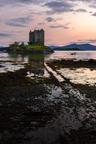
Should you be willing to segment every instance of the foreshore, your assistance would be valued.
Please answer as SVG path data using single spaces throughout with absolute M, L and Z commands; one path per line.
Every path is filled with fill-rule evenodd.
M 96 91 L 96 86 L 85 85 L 81 84 L 75 84 L 65 77 L 61 77 L 65 79 L 60 83 L 52 72 L 54 71 L 58 74 L 57 68 L 72 68 L 70 69 L 83 67 L 85 68 L 96 69 L 95 64 L 95 60 L 83 61 L 61 60 L 63 61 L 56 61 L 46 62 L 46 65 L 44 65 L 44 69 L 47 69 L 47 72 L 49 72 L 49 77 L 39 77 L 39 75 L 34 76 L 30 77 L 26 77 L 28 71 L 32 68 L 30 64 L 25 64 L 23 68 L 19 70 L 13 71 L 15 72 L 0 73 L 0 138 L 1 144 L 13 143 L 16 144 L 18 143 L 22 144 L 24 143 L 41 144 L 42 142 L 47 144 L 56 143 L 56 144 L 62 140 L 69 144 L 76 143 L 80 144 L 85 142 L 86 144 L 90 144 L 92 136 L 94 143 L 96 140 L 95 134 L 96 130 L 95 128 L 96 124 L 96 115 L 95 117 L 96 107 L 95 103 L 96 99 L 95 97 Z M 46 67 L 47 64 L 53 71 L 48 70 Z M 48 143 L 48 139 L 51 141 Z M 91 66 L 90 64 L 91 61 Z

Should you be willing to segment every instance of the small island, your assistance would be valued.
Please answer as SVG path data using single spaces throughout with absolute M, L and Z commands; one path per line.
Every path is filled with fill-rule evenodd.
M 14 43 L 9 45 L 8 51 L 11 52 L 16 52 L 23 53 L 28 52 L 26 53 L 31 52 L 42 53 L 43 52 L 47 53 L 54 52 L 47 46 L 45 46 L 45 33 L 43 29 L 39 30 L 37 30 L 31 31 L 29 33 L 29 41 L 26 45 L 23 41 L 22 43 L 18 42 L 14 42 Z

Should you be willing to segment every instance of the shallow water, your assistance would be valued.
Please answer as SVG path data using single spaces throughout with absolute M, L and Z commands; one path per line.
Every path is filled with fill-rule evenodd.
M 27 72 L 26 76 L 31 78 L 33 79 L 35 77 L 50 77 L 50 75 L 46 70 L 44 65 L 44 61 L 46 65 L 46 61 L 57 59 L 59 60 L 62 59 L 71 59 L 80 60 L 96 59 L 96 52 L 92 51 L 55 51 L 55 52 L 49 55 L 44 56 L 44 55 L 39 56 L 35 54 L 25 55 L 16 54 L 0 53 L 0 73 L 13 72 L 17 70 L 24 69 L 26 67 L 27 69 Z M 95 85 L 96 83 L 96 70 L 92 70 L 88 68 L 71 69 L 69 68 L 61 68 L 63 69 L 58 70 L 63 76 L 69 79 L 70 79 L 71 82 L 77 84 L 82 84 Z M 56 72 L 52 70 L 53 75 L 59 80 L 60 78 L 60 81 L 64 81 L 60 75 L 56 74 Z M 27 67 L 25 66 L 27 65 Z M 50 70 L 50 67 L 49 68 Z
M 5 52 L 0 52 L 0 62 L 6 62 L 7 61 L 11 62 L 20 63 L 18 62 L 24 63 L 28 62 L 28 58 L 29 57 L 18 54 L 9 54 Z
M 35 62 L 42 61 L 42 64 L 44 64 L 44 60 L 46 63 L 46 61 L 58 59 L 58 60 L 63 59 L 73 59 L 78 60 L 82 59 L 80 60 L 96 59 L 96 52 L 92 51 L 55 51 L 54 53 L 47 55 L 38 58 L 38 55 L 34 54 L 25 55 L 17 54 L 10 54 L 2 52 L 0 52 L 0 73 L 10 71 L 14 71 L 20 69 L 24 67 L 24 63 L 25 64 L 31 63 L 35 61 Z
M 77 84 L 82 84 L 86 85 L 87 84 L 93 86 L 95 86 L 96 84 L 96 70 L 92 70 L 88 68 L 81 68 L 73 69 L 67 68 L 63 68 L 59 70 L 58 70 L 63 76 L 69 79 L 70 79 L 71 82 Z
M 10 55 L 7 53 L 0 52 L 0 73 L 13 72 L 17 70 L 22 69 L 24 68 L 24 64 L 28 63 L 28 58 L 26 57 L 21 56 L 23 55 L 17 55 L 13 54 L 15 55 Z
M 74 68 L 74 64 L 73 66 L 73 69 L 67 68 L 62 68 L 58 70 L 57 68 L 57 70 L 61 75 L 68 79 L 73 83 L 78 84 L 82 84 L 86 85 L 87 84 L 91 86 L 95 86 L 96 84 L 96 70 L 94 66 L 94 69 L 91 69 L 91 65 L 90 64 L 90 68 L 86 68 L 87 66 L 84 68 L 80 67 L 82 68 Z M 55 51 L 53 54 L 49 55 L 45 58 L 46 61 L 55 60 L 53 59 L 58 60 L 63 60 L 61 59 L 69 60 L 71 59 L 76 61 L 80 60 L 85 61 L 92 59 L 92 60 L 96 60 L 96 52 L 94 51 Z

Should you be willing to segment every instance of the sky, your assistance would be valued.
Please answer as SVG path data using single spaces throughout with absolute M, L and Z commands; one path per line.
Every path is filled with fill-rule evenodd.
M 43 28 L 45 31 L 45 41 L 46 45 L 65 45 L 71 43 L 89 43 L 96 44 L 96 0 L 0 0 L 0 45 L 7 45 L 15 41 L 26 42 L 28 42 L 29 36 L 28 38 L 28 34 L 30 30 L 39 29 Z

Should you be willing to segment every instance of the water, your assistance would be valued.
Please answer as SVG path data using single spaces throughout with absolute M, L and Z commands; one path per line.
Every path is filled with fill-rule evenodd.
M 70 79 L 71 82 L 75 84 L 81 84 L 86 85 L 87 84 L 91 86 L 96 86 L 96 70 L 92 70 L 88 68 L 78 68 L 74 69 L 64 68 L 60 68 L 62 69 L 58 70 L 63 76 L 69 79 Z
M 50 60 L 51 58 L 51 60 L 58 59 L 56 60 L 60 59 L 58 60 L 63 59 L 71 59 L 82 60 L 95 59 L 96 59 L 96 51 L 56 51 L 52 54 L 47 56 L 46 59 L 46 60 Z
M 0 73 L 4 72 L 13 71 L 23 68 L 24 68 L 24 64 L 29 63 L 32 61 L 39 61 L 40 58 L 41 60 L 41 58 L 33 54 L 34 55 L 29 54 L 31 55 L 26 55 L 14 54 L 2 53 L 4 52 L 0 53 Z M 53 60 L 58 59 L 56 60 L 64 59 L 68 59 L 66 60 L 71 59 L 79 60 L 82 59 L 80 60 L 96 59 L 96 52 L 92 51 L 55 51 L 55 52 L 49 55 L 43 56 L 42 55 L 43 59 L 42 57 L 43 61 L 41 62 L 44 63 L 44 59 L 46 61 Z
M 95 86 L 96 84 L 96 69 L 91 68 L 91 66 L 90 64 L 90 68 L 82 68 L 82 65 L 81 68 L 74 68 L 74 65 L 72 70 L 69 66 L 69 68 L 60 68 L 59 71 L 57 67 L 57 70 L 58 72 L 62 74 L 60 75 L 62 75 L 68 79 L 70 79 L 71 82 L 75 84 L 81 84 L 86 85 L 86 84 L 91 86 Z M 49 55 L 45 58 L 47 62 L 49 59 L 49 61 L 52 60 L 63 60 L 61 59 L 65 60 L 63 59 L 68 60 L 76 60 L 76 61 L 80 60 L 87 61 L 91 59 L 92 60 L 96 60 L 96 52 L 94 51 L 55 51 L 53 54 Z
M 5 52 L 0 52 L 0 62 L 4 62 L 8 61 L 6 62 L 10 61 L 8 62 L 19 63 L 27 63 L 28 61 L 28 56 L 26 56 L 18 54 L 9 54 Z
M 67 60 L 71 59 L 74 60 L 83 60 L 96 59 L 96 52 L 92 51 L 55 51 L 54 53 L 44 56 L 45 55 L 32 54 L 24 55 L 16 54 L 0 53 L 0 73 L 13 72 L 22 69 L 24 69 L 26 66 L 27 64 L 27 72 L 26 76 L 32 78 L 37 76 L 40 77 L 50 77 L 50 76 L 46 70 L 44 65 L 44 61 L 46 63 L 47 61 L 54 60 L 66 59 Z M 91 68 L 84 68 L 80 67 L 82 68 L 78 68 L 71 70 L 73 69 L 67 68 L 62 68 L 58 70 L 63 76 L 69 79 L 70 79 L 71 82 L 77 84 L 82 84 L 95 85 L 96 83 L 96 69 L 92 70 Z M 60 81 L 62 79 L 61 77 L 56 74 L 55 75 L 57 78 L 60 77 Z M 55 74 L 56 72 L 53 72 L 53 76 Z

